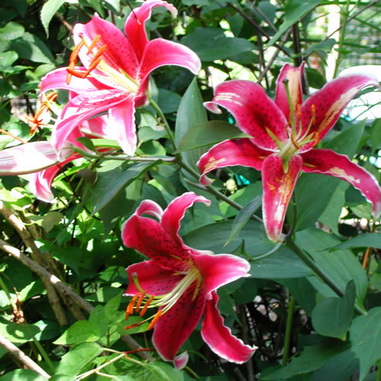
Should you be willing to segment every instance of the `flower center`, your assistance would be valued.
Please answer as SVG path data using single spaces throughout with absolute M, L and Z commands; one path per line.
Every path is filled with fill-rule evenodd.
M 195 299 L 199 291 L 201 282 L 201 277 L 198 269 L 194 267 L 188 272 L 185 275 L 174 287 L 170 292 L 163 295 L 152 295 L 144 291 L 141 287 L 137 278 L 137 274 L 133 274 L 132 278 L 139 292 L 133 296 L 126 310 L 126 319 L 134 313 L 142 317 L 146 314 L 147 310 L 151 308 L 159 308 L 155 314 L 137 323 L 124 327 L 128 329 L 136 327 L 146 322 L 150 321 L 148 328 L 148 330 L 152 329 L 161 316 L 170 310 L 178 301 L 184 293 L 195 281 L 197 284 L 192 298 Z
M 120 88 L 129 93 L 138 93 L 139 88 L 139 84 L 125 72 L 121 68 L 117 69 L 108 64 L 104 54 L 107 54 L 107 44 L 100 45 L 101 36 L 97 35 L 89 45 L 82 34 L 81 40 L 75 47 L 70 55 L 69 64 L 66 71 L 68 72 L 66 80 L 67 84 L 69 84 L 72 77 L 73 76 L 83 79 L 91 76 L 101 81 L 104 80 L 108 83 L 111 82 L 116 87 Z M 83 48 L 87 48 L 87 54 L 91 59 L 87 69 L 87 70 L 75 68 L 78 60 L 79 53 Z
M 311 132 L 311 129 L 315 123 L 316 117 L 316 109 L 315 105 L 311 105 L 311 118 L 307 128 L 303 131 L 301 107 L 299 104 L 295 106 L 293 103 L 289 88 L 288 80 L 286 78 L 283 82 L 286 89 L 287 98 L 290 112 L 288 124 L 286 130 L 288 139 L 281 141 L 268 129 L 266 130 L 278 147 L 280 155 L 282 158 L 284 170 L 286 174 L 289 166 L 289 160 L 305 145 L 314 141 L 316 145 L 318 141 L 316 132 Z

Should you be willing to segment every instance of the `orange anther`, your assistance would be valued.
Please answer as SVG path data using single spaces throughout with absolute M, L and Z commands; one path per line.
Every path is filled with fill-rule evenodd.
M 155 314 L 153 319 L 148 327 L 147 331 L 148 330 L 149 330 L 153 328 L 156 323 L 163 313 L 163 310 L 162 309 L 160 310 Z
M 94 39 L 90 46 L 89 45 L 87 55 L 92 54 L 92 51 L 100 39 L 102 37 L 99 35 L 97 35 Z
M 151 296 L 147 301 L 146 303 L 140 312 L 139 316 L 140 314 L 141 318 L 146 312 L 149 306 L 154 299 L 154 296 Z
M 132 314 L 134 309 L 135 303 L 139 296 L 139 294 L 135 294 L 137 295 L 134 295 L 127 307 L 126 309 L 126 313 L 125 317 L 126 321 L 131 314 Z
M 140 309 L 141 305 L 145 298 L 145 293 L 141 293 L 139 297 L 135 306 L 134 311 L 135 313 L 139 313 L 140 311 Z

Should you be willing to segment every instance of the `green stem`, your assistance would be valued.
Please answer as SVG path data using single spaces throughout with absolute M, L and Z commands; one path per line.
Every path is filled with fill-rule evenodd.
M 287 241 L 286 243 L 289 248 L 308 266 L 312 269 L 319 278 L 329 287 L 340 297 L 344 297 L 344 292 L 321 270 L 309 255 L 298 247 L 295 243 L 291 241 Z M 356 303 L 355 308 L 360 314 L 365 315 L 367 312 Z
M 287 315 L 286 328 L 284 340 L 284 344 L 282 360 L 282 366 L 286 366 L 288 361 L 289 352 L 290 352 L 291 335 L 292 331 L 293 317 L 295 306 L 295 298 L 292 296 L 289 297 L 289 302 L 287 310 Z
M 33 342 L 35 346 L 45 361 L 51 372 L 53 373 L 55 372 L 55 368 L 47 353 L 40 343 L 39 342 L 39 341 L 34 338 L 33 337 Z
M 381 360 L 379 360 L 377 364 L 377 370 L 376 377 L 376 381 L 381 381 Z
M 166 131 L 168 135 L 170 141 L 173 147 L 174 151 L 176 151 L 176 145 L 174 135 L 170 127 L 164 114 L 161 109 L 156 102 L 152 99 L 150 99 L 150 106 L 155 110 L 162 121 L 164 125 Z

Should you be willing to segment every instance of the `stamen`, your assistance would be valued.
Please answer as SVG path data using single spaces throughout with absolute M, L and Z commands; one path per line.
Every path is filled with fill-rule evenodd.
M 142 303 L 145 298 L 146 294 L 144 293 L 142 293 L 139 297 L 135 306 L 134 311 L 135 313 L 139 313 L 140 312 L 140 308 Z
M 144 316 L 149 306 L 154 299 L 156 297 L 152 296 L 151 296 L 147 301 L 143 308 L 140 312 L 139 316 Z
M 66 78 L 66 84 L 69 85 L 73 73 L 70 71 L 73 71 L 75 67 L 78 60 L 78 55 L 80 50 L 84 45 L 85 47 L 85 42 L 83 39 L 78 43 L 80 44 L 76 45 L 71 53 L 69 60 L 69 64 L 67 69 L 68 73 L 67 77 Z
M 32 124 L 30 132 L 31 136 L 40 126 L 44 125 L 42 122 L 42 118 L 40 118 L 43 114 L 50 110 L 51 108 L 52 103 L 58 98 L 58 94 L 55 92 L 51 92 L 51 93 L 47 95 L 45 100 L 43 100 L 43 101 L 33 117 L 31 117 L 27 116 L 26 119 Z
M 129 316 L 133 313 L 136 300 L 137 300 L 140 294 L 137 294 L 132 297 L 132 298 L 126 309 L 126 313 L 125 318 L 127 320 Z
M 97 35 L 94 39 L 93 41 L 88 48 L 88 50 L 87 55 L 92 54 L 92 51 L 100 39 L 101 37 L 101 35 Z
M 156 323 L 163 313 L 163 310 L 159 310 L 154 316 L 154 317 L 147 329 L 148 330 L 152 329 Z
M 293 104 L 292 99 L 290 92 L 289 85 L 289 81 L 288 79 L 284 79 L 283 81 L 284 87 L 285 85 L 286 94 L 290 112 L 290 119 L 289 121 L 292 128 L 292 130 L 294 134 L 296 133 L 295 116 L 295 109 Z

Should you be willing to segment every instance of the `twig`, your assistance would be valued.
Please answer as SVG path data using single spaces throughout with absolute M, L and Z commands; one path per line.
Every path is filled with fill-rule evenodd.
M 50 375 L 29 357 L 15 345 L 3 336 L 0 333 L 0 345 L 4 347 L 8 351 L 10 355 L 15 361 L 15 362 L 20 363 L 26 368 L 34 371 L 46 379 L 50 379 Z

